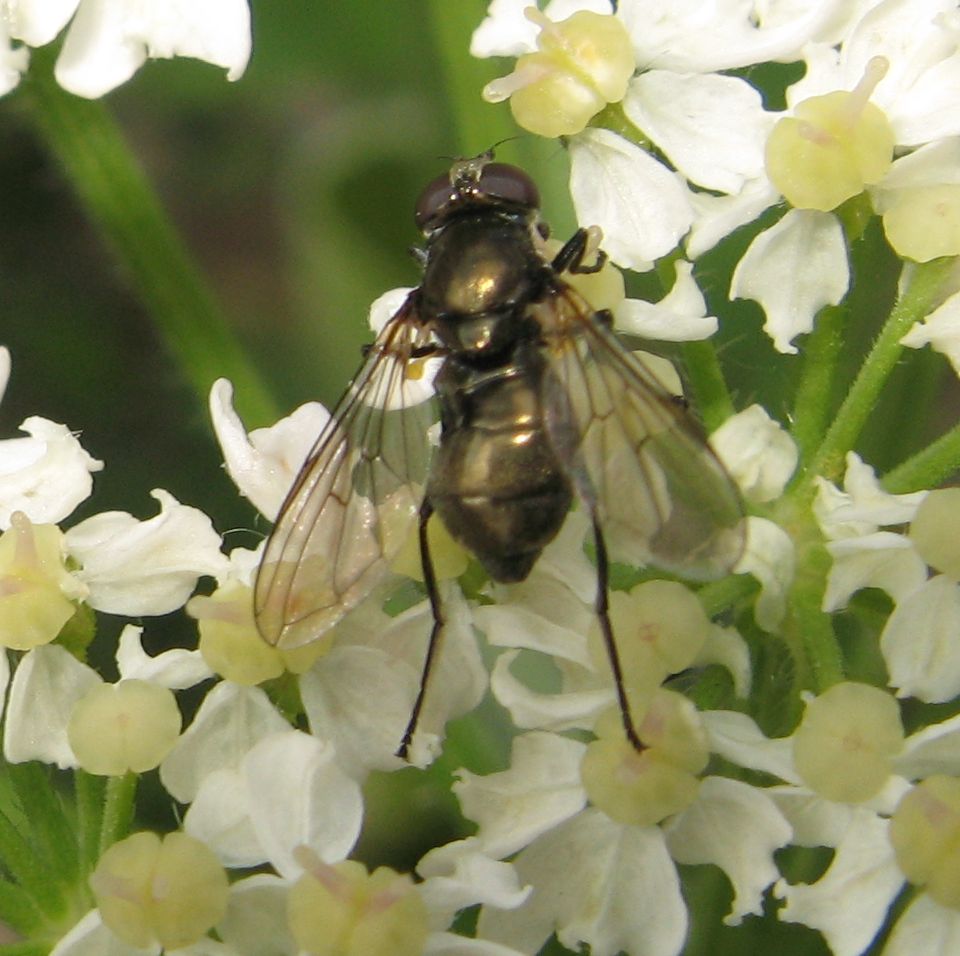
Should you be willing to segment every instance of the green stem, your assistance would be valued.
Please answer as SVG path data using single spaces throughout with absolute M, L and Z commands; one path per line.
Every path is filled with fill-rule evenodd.
M 212 382 L 221 375 L 232 379 L 240 406 L 246 419 L 261 425 L 276 420 L 278 411 L 256 368 L 249 361 L 185 246 L 170 222 L 119 129 L 102 102 L 84 100 L 62 91 L 52 76 L 52 52 L 37 49 L 23 91 L 30 106 L 29 115 L 111 249 L 125 268 L 184 375 L 204 405 Z
M 713 345 L 707 341 L 691 341 L 683 344 L 682 351 L 686 381 L 693 404 L 699 413 L 708 433 L 716 429 L 733 414 L 735 410 Z
M 822 440 L 827 429 L 832 409 L 835 376 L 843 344 L 843 335 L 846 324 L 846 312 L 840 308 L 826 307 L 818 316 L 814 328 L 804 344 L 804 364 L 793 407 L 791 433 L 800 450 L 801 460 L 806 460 Z
M 960 425 L 957 425 L 928 446 L 887 473 L 882 480 L 883 487 L 889 492 L 898 494 L 936 487 L 960 469 Z
M 100 836 L 102 828 L 105 797 L 105 778 L 94 776 L 79 769 L 74 772 L 74 780 L 77 808 L 78 849 L 81 873 L 85 875 L 92 871 L 97 861 L 100 848 Z
M 819 447 L 814 454 L 803 476 L 803 484 L 808 485 L 817 474 L 836 481 L 842 475 L 845 456 L 852 448 L 874 408 L 881 391 L 902 352 L 901 339 L 915 322 L 927 315 L 942 301 L 944 290 L 956 267 L 956 259 L 946 258 L 916 266 L 908 286 L 893 309 Z
M 139 777 L 131 771 L 121 776 L 111 777 L 107 784 L 99 846 L 99 855 L 103 854 L 109 847 L 127 835 L 133 815 L 133 804 Z

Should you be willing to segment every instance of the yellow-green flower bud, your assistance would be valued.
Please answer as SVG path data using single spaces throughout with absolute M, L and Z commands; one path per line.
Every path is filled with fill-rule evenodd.
M 802 721 L 793 738 L 793 754 L 795 767 L 805 783 L 813 790 L 828 799 L 848 803 L 859 803 L 870 799 L 878 793 L 892 773 L 892 758 L 903 748 L 904 732 L 897 703 L 890 693 L 867 684 L 844 682 L 835 685 L 807 704 Z
M 610 617 L 624 674 L 624 684 L 641 692 L 652 692 L 668 675 L 679 672 L 689 666 L 700 652 L 709 634 L 710 622 L 694 593 L 678 582 L 653 580 L 639 584 L 629 592 L 613 592 L 610 596 Z M 607 657 L 599 625 L 594 622 L 589 635 L 591 657 L 597 670 L 607 668 Z
M 300 850 L 298 860 L 308 868 L 291 889 L 288 898 L 288 922 L 294 939 L 301 950 L 314 956 L 421 956 L 428 933 L 428 916 L 425 905 L 410 878 L 383 866 L 369 875 L 361 863 L 344 861 L 334 865 L 325 864 L 308 851 Z
M 838 91 L 810 98 L 798 104 L 791 115 L 778 120 L 766 143 L 766 167 L 769 178 L 793 207 L 829 211 L 846 200 L 861 193 L 866 186 L 878 183 L 891 167 L 895 140 L 892 128 L 883 111 L 869 101 L 869 96 L 886 71 L 887 62 L 876 56 L 868 65 L 863 79 L 853 91 Z
M 449 580 L 457 578 L 466 571 L 469 561 L 469 554 L 452 537 L 441 520 L 435 516 L 429 522 L 427 527 L 428 543 L 437 580 Z M 391 569 L 416 581 L 424 581 L 423 574 L 419 538 L 419 528 L 415 527 L 396 556 L 391 563 Z
M 890 838 L 899 865 L 907 880 L 924 888 L 932 898 L 945 907 L 960 909 L 960 853 L 956 850 L 960 842 L 960 778 L 937 775 L 924 780 L 904 795 L 890 822 Z
M 695 708 L 689 700 L 671 691 L 659 690 L 637 730 L 647 748 L 638 753 L 626 738 L 618 712 L 607 712 L 596 725 L 597 739 L 588 745 L 581 763 L 581 780 L 591 803 L 617 822 L 639 826 L 653 826 L 693 804 L 699 789 L 699 775 L 707 765 L 709 750 L 702 724 Z
M 509 97 L 513 114 L 518 124 L 534 133 L 549 137 L 572 135 L 583 130 L 591 118 L 609 103 L 621 101 L 636 66 L 629 34 L 619 18 L 580 10 L 565 20 L 555 23 L 531 6 L 524 14 L 541 28 L 537 43 L 539 51 L 519 57 L 513 73 L 487 84 L 482 95 L 489 102 L 500 102 Z
M 170 833 L 162 839 L 153 833 L 139 832 L 115 844 L 104 853 L 89 880 L 103 921 L 118 938 L 134 947 L 146 947 L 159 944 L 164 950 L 172 950 L 196 943 L 225 915 L 229 889 L 226 873 L 214 854 L 206 845 L 182 832 Z
M 937 570 L 956 579 L 960 579 L 960 488 L 955 487 L 930 491 L 921 503 L 910 527 L 909 537 L 925 562 Z
M 71 714 L 67 729 L 70 745 L 81 767 L 93 775 L 116 776 L 127 772 L 142 773 L 158 766 L 171 750 L 180 733 L 182 721 L 173 693 L 167 688 L 141 680 L 132 679 L 113 684 L 97 684 L 78 701 Z
M 197 595 L 187 602 L 186 611 L 198 621 L 200 654 L 209 667 L 224 678 L 245 686 L 252 686 L 280 676 L 286 670 L 299 674 L 308 668 L 328 649 L 333 639 L 332 632 L 323 640 L 287 652 L 267 644 L 259 634 L 253 616 L 252 588 L 234 580 L 222 586 L 209 596 Z
M 943 184 L 906 187 L 893 191 L 889 204 L 883 213 L 884 231 L 892 247 L 900 255 L 923 263 L 939 257 L 960 255 L 960 184 Z
M 597 272 L 566 272 L 563 279 L 585 298 L 593 310 L 615 310 L 626 299 L 624 278 L 621 271 L 608 258 Z M 596 226 L 587 227 L 588 236 L 584 262 L 591 265 L 595 262 L 599 253 L 603 237 L 602 230 Z M 564 242 L 550 238 L 543 242 L 542 251 L 546 259 L 551 259 L 563 248 Z
M 63 591 L 73 583 L 63 564 L 62 531 L 55 525 L 34 525 L 23 512 L 15 512 L 11 517 L 11 527 L 0 536 L 0 645 L 17 650 L 27 650 L 53 641 L 76 609 Z

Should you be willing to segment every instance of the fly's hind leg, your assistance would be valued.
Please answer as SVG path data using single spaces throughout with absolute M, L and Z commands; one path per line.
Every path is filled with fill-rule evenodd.
M 425 657 L 418 692 L 405 731 L 395 755 L 407 760 L 408 751 L 418 724 L 425 699 L 429 679 L 441 641 L 443 627 L 445 622 L 434 568 L 429 546 L 427 527 L 433 508 L 429 499 L 425 499 L 420 511 L 419 522 L 419 540 L 424 581 L 433 617 L 433 622 Z
M 646 749 L 637 732 L 624 684 L 623 672 L 609 616 L 609 566 L 605 542 L 599 521 L 594 511 L 592 518 L 596 554 L 597 574 L 597 590 L 595 602 L 595 609 L 612 673 L 623 725 L 626 737 L 636 751 L 641 752 Z

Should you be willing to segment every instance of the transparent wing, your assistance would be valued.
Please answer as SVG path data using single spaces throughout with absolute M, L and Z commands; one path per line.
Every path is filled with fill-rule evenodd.
M 360 370 L 318 438 L 285 501 L 265 549 L 255 585 L 254 609 L 258 628 L 268 643 L 296 648 L 321 636 L 364 598 L 385 577 L 390 563 L 414 527 L 423 498 L 433 448 L 427 433 L 437 417 L 435 400 L 414 379 L 424 371 L 423 351 L 429 351 L 431 340 L 418 319 L 412 295 L 382 329 Z
M 634 564 L 650 564 L 698 579 L 716 578 L 729 572 L 742 553 L 744 544 L 743 506 L 736 486 L 706 442 L 705 435 L 683 406 L 641 361 L 628 351 L 575 291 L 561 284 L 557 295 L 539 306 L 550 368 L 546 399 L 548 431 L 580 497 L 598 516 L 612 558 Z

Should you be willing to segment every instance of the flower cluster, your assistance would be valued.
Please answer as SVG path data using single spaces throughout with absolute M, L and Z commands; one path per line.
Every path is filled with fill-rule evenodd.
M 139 0 L 70 0 L 49 4 L 36 0 L 6 0 L 0 7 L 0 96 L 14 90 L 30 63 L 29 49 L 43 47 L 66 31 L 54 72 L 58 83 L 69 92 L 88 98 L 99 97 L 130 79 L 148 58 L 193 57 L 226 69 L 230 80 L 237 80 L 244 72 L 251 52 L 250 13 L 247 0 L 205 0 L 159 4 L 144 3 Z
M 518 57 L 514 71 L 487 85 L 485 99 L 509 102 L 519 124 L 568 146 L 575 211 L 619 267 L 643 272 L 667 260 L 670 287 L 655 304 L 628 297 L 613 265 L 583 279 L 583 295 L 624 333 L 666 343 L 684 358 L 692 400 L 711 429 L 710 446 L 744 497 L 746 547 L 728 578 L 695 586 L 628 562 L 610 565 L 609 617 L 619 653 L 617 683 L 610 677 L 609 637 L 597 619 L 599 551 L 586 508 L 576 508 L 522 583 L 493 583 L 435 520 L 428 530 L 444 617 L 443 639 L 407 761 L 396 750 L 418 696 L 433 613 L 414 538 L 392 560 L 390 580 L 312 644 L 269 646 L 258 633 L 252 589 L 264 547 L 228 549 L 208 517 L 158 488 L 153 518 L 111 511 L 70 523 L 101 467 L 66 426 L 33 416 L 0 446 L 0 677 L 4 701 L 3 938 L 65 956 L 135 953 L 532 956 L 550 943 L 600 956 L 679 956 L 695 922 L 690 873 L 720 871 L 723 923 L 804 924 L 837 955 L 953 953 L 960 931 L 957 843 L 960 833 L 960 490 L 931 489 L 960 465 L 959 428 L 879 476 L 857 445 L 896 363 L 928 343 L 960 370 L 955 174 L 960 118 L 950 99 L 960 79 L 957 3 L 939 0 L 764 5 L 763 16 L 745 5 L 554 0 L 541 11 L 522 0 L 494 0 L 473 38 L 473 54 Z M 74 14 L 57 73 L 89 96 L 117 84 L 149 55 L 196 54 L 239 73 L 247 59 L 246 5 L 223 4 L 244 28 L 221 46 L 194 29 L 208 4 L 149 17 L 141 4 L 79 2 L 51 21 L 24 1 L 4 21 L 11 37 L 45 43 Z M 448 723 L 475 711 L 486 695 L 496 755 L 466 747 L 450 788 L 469 827 L 417 860 L 413 874 L 354 860 L 371 785 L 400 769 L 429 767 L 443 748 Z M 248 432 L 233 408 L 233 387 L 223 378 L 210 389 L 210 413 L 229 476 L 255 509 L 272 521 L 330 414 L 311 402 L 269 428 Z M 729 300 L 758 302 L 773 356 L 796 365 L 776 411 L 749 399 L 737 412 L 709 339 L 730 334 Z M 869 230 L 901 273 L 897 296 L 866 354 L 839 361 L 844 332 L 855 322 L 853 249 Z M 132 824 L 136 781 L 151 773 L 182 812 L 182 828 L 160 836 Z M 153 617 L 182 608 L 196 626 L 196 646 L 148 654 L 142 641 Z M 100 613 L 127 617 L 114 654 L 118 679 L 106 681 L 87 661 Z M 745 251 L 718 290 L 701 258 L 740 229 Z M 439 358 L 429 358 L 383 401 L 425 402 Z M 782 110 L 751 81 L 753 66 L 802 64 L 782 85 Z M 672 364 L 650 354 L 637 359 L 675 395 L 683 392 Z M 407 295 L 399 289 L 375 302 L 370 326 L 378 331 Z M 108 39 L 130 54 L 125 73 L 95 67 Z M 71 773 L 74 804 L 54 791 L 42 765 Z M 624 736 L 624 700 L 643 745 Z M 0 397 L 10 374 L 9 354 L 0 347 Z M 649 497 L 669 508 L 651 471 Z M 480 742 L 475 720 L 457 733 Z

